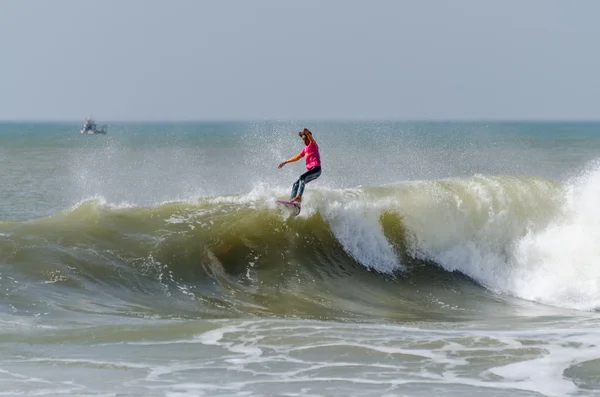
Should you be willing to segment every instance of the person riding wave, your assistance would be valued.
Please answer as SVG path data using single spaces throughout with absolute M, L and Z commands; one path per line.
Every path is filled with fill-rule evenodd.
M 307 172 L 303 173 L 295 183 L 293 184 L 290 198 L 292 202 L 300 204 L 302 199 L 302 195 L 305 188 L 305 184 L 318 178 L 321 174 L 321 163 L 319 149 L 317 144 L 310 131 L 306 128 L 298 133 L 304 142 L 305 146 L 299 154 L 279 164 L 278 168 L 282 168 L 285 164 L 297 161 L 301 158 L 305 157 Z

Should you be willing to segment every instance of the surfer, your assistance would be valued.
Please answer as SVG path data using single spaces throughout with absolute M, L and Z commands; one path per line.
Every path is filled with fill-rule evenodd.
M 318 146 L 311 133 L 306 127 L 298 133 L 304 142 L 305 146 L 299 154 L 279 164 L 278 168 L 282 168 L 285 164 L 297 161 L 301 158 L 305 157 L 307 172 L 303 173 L 293 185 L 290 198 L 292 202 L 301 203 L 302 193 L 303 195 L 305 184 L 318 178 L 321 174 L 321 166 L 320 155 Z

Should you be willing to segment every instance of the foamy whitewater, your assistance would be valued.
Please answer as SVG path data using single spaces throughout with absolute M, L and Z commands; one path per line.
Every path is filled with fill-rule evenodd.
M 0 209 L 0 385 L 0 395 L 63 396 L 453 396 L 600 396 L 600 199 L 600 123 L 250 122 L 232 123 L 111 124 L 107 136 L 80 136 L 77 123 L 0 123 L 1 184 Z M 277 170 L 277 164 L 303 149 L 296 132 L 306 126 L 314 132 L 323 160 L 323 176 L 307 185 L 300 216 L 293 217 L 275 203 L 288 196 L 293 182 L 305 169 L 302 160 Z

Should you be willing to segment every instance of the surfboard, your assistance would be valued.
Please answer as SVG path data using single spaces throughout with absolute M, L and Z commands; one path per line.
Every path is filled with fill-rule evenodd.
M 277 200 L 277 204 L 285 208 L 291 212 L 293 216 L 297 216 L 299 214 L 301 209 L 300 204 L 294 202 L 283 200 Z

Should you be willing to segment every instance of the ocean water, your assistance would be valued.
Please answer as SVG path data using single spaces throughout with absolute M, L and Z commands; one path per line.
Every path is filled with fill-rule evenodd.
M 109 123 L 108 135 L 82 136 L 77 123 L 0 123 L 0 395 L 16 396 L 464 396 L 600 396 L 600 123 L 534 122 L 281 122 L 191 123 Z M 277 164 L 302 150 L 297 131 L 305 126 L 312 130 L 321 150 L 323 176 L 307 185 L 301 215 L 292 218 L 274 202 L 289 195 L 292 183 L 305 170 L 303 160 L 278 169 Z

